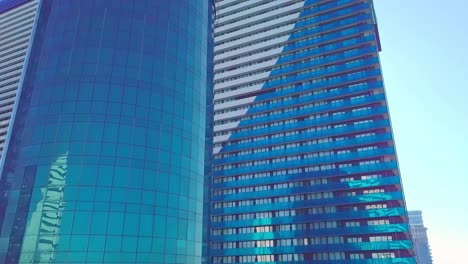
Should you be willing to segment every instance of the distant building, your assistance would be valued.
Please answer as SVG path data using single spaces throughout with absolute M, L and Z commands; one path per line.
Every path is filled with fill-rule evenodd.
M 410 226 L 413 240 L 413 244 L 418 264 L 433 264 L 427 233 L 427 228 L 423 225 L 422 211 L 408 211 Z
M 4 148 L 8 130 L 20 80 L 20 77 L 23 70 L 26 53 L 28 49 L 38 3 L 37 0 L 4 0 L 0 2 L 0 157 Z

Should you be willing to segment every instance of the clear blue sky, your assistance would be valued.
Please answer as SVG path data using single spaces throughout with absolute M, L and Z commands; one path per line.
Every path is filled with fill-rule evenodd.
M 468 263 L 466 252 L 468 248 L 468 13 L 468 0 L 439 1 L 433 0 L 374 0 L 379 26 L 383 50 L 380 54 L 399 161 L 408 209 L 413 210 L 422 210 L 426 227 L 427 226 L 435 264 L 449 264 Z

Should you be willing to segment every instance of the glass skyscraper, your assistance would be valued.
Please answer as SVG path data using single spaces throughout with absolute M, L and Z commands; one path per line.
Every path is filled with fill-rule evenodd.
M 417 260 L 417 264 L 433 264 L 431 250 L 428 239 L 427 233 L 427 229 L 424 225 L 423 220 L 422 211 L 410 211 L 408 212 L 410 227 L 415 255 Z
M 395 150 L 379 59 L 380 44 L 376 20 L 371 0 L 338 0 L 329 1 L 307 0 L 283 0 L 265 1 L 217 0 L 216 4 L 215 41 L 214 129 L 212 199 L 210 230 L 210 263 L 398 263 L 413 264 L 414 260 L 407 214 Z
M 19 95 L 13 108 L 12 123 L 3 156 L 0 186 L 0 263 L 201 263 L 204 213 L 205 140 L 212 132 L 209 126 L 212 87 L 211 28 L 212 2 L 207 0 L 156 1 L 152 0 L 125 1 L 85 0 L 74 1 L 42 0 L 35 13 L 32 41 L 26 57 L 25 70 L 19 69 Z M 17 1 L 1 1 L 2 12 L 0 16 L 1 50 L 8 44 L 19 46 L 4 28 L 19 12 L 8 18 L 3 13 L 15 10 Z M 9 64 L 1 54 L 0 63 Z

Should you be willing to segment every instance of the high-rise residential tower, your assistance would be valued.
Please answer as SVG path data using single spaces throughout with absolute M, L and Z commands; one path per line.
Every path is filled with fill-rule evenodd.
M 214 144 L 214 167 L 210 232 L 210 263 L 415 263 L 407 216 L 378 54 L 381 49 L 372 0 L 342 0 L 338 1 L 292 0 L 217 0 L 216 5 L 215 33 Z
M 0 2 L 0 158 L 2 154 L 12 113 L 14 107 L 21 74 L 24 68 L 24 63 L 26 55 L 30 42 L 31 34 L 36 13 L 38 0 L 4 0 Z
M 13 108 L 12 123 L 2 159 L 0 186 L 0 263 L 201 263 L 204 213 L 205 140 L 212 132 L 209 126 L 212 87 L 211 28 L 212 2 L 208 0 L 186 0 L 168 1 L 44 0 L 39 2 L 32 29 L 32 38 L 22 71 L 19 57 L 4 55 L 24 52 L 28 36 L 18 35 L 31 29 L 31 16 L 21 17 L 35 1 L 16 6 L 17 1 L 3 0 L 0 18 L 0 45 L 1 89 L 11 89 L 3 81 L 12 71 L 11 90 L 19 83 L 19 95 Z
M 408 213 L 410 226 L 415 254 L 417 260 L 417 264 L 432 264 L 432 256 L 427 234 L 427 228 L 425 227 L 423 222 L 422 211 L 409 211 Z

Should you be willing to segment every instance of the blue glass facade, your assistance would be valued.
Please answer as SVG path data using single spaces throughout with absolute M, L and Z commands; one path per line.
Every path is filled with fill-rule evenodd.
M 1 0 L 0 3 L 0 14 L 4 12 L 8 11 L 25 3 L 32 0 Z
M 41 2 L 32 45 L 13 124 L 13 132 L 6 151 L 0 184 L 1 197 L 0 214 L 0 263 L 201 263 L 204 213 L 205 141 L 211 134 L 206 110 L 211 106 L 211 58 L 210 25 L 212 5 L 208 0 L 142 1 L 99 1 L 91 0 L 69 1 L 50 0 Z
M 394 145 L 378 55 L 380 47 L 376 22 L 371 0 L 307 1 L 252 1 L 218 0 L 215 29 L 214 162 L 210 232 L 210 263 L 397 263 L 414 264 L 414 260 L 406 210 Z

